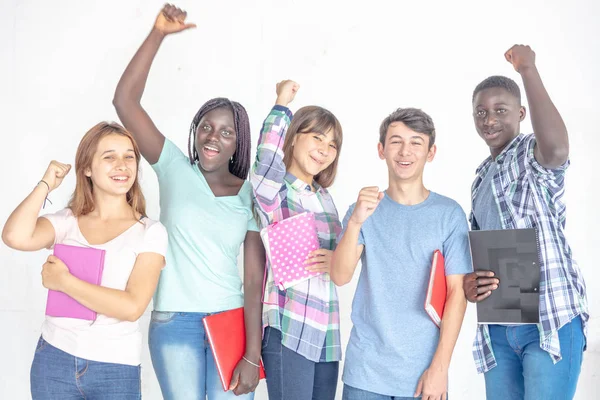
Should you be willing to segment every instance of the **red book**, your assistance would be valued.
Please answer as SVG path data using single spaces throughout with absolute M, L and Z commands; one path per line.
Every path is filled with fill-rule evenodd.
M 244 317 L 244 309 L 241 307 L 205 317 L 203 323 L 212 351 L 224 391 L 228 391 L 233 374 L 235 368 L 245 353 L 246 341 Z M 261 359 L 259 375 L 260 379 L 265 379 L 265 372 Z
M 433 257 L 427 294 L 425 302 L 425 310 L 433 321 L 439 328 L 442 320 L 446 299 L 447 293 L 446 279 L 445 274 L 444 259 L 442 254 L 438 249 L 433 253 Z

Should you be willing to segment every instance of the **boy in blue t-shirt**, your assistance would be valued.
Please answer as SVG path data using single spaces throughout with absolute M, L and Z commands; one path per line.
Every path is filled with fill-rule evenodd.
M 380 128 L 379 156 L 388 165 L 389 185 L 385 192 L 380 192 L 378 187 L 365 187 L 360 191 L 357 202 L 349 208 L 344 221 L 344 231 L 334 254 L 330 275 L 336 285 L 344 285 L 351 280 L 359 259 L 363 262 L 352 308 L 353 327 L 347 349 L 343 375 L 345 400 L 372 399 L 396 399 L 420 397 L 427 399 L 446 399 L 448 367 L 466 309 L 466 301 L 463 291 L 463 275 L 472 271 L 468 239 L 468 227 L 465 213 L 454 200 L 430 191 L 423 185 L 423 172 L 426 163 L 432 161 L 435 155 L 435 131 L 432 119 L 420 109 L 407 108 L 397 110 L 383 121 Z M 435 250 L 440 250 L 444 256 L 447 288 L 447 299 L 440 329 L 431 321 L 424 308 L 432 259 Z

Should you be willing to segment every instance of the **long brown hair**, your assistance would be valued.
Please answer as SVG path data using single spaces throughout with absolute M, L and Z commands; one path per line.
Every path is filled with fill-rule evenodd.
M 319 106 L 307 106 L 299 109 L 295 114 L 288 129 L 283 146 L 285 168 L 289 170 L 293 157 L 293 147 L 294 137 L 298 134 L 319 133 L 324 135 L 332 129 L 337 150 L 336 156 L 334 160 L 329 166 L 314 177 L 315 181 L 324 188 L 330 187 L 335 180 L 339 158 L 341 151 L 343 139 L 343 134 L 341 125 L 333 113 Z
M 132 136 L 125 128 L 118 124 L 113 122 L 100 122 L 90 129 L 83 137 L 78 147 L 75 162 L 76 186 L 68 206 L 76 217 L 88 214 L 94 210 L 95 206 L 93 194 L 93 183 L 90 177 L 85 174 L 86 169 L 91 168 L 94 155 L 97 150 L 98 144 L 102 138 L 114 134 L 127 137 L 132 143 L 136 159 L 137 169 L 134 183 L 126 195 L 127 202 L 132 208 L 134 215 L 138 213 L 145 217 L 146 216 L 145 201 L 138 179 L 139 173 L 139 167 L 141 155 L 136 142 Z

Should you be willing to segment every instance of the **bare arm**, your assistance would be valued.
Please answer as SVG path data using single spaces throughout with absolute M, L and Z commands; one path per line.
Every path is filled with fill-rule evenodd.
M 249 231 L 246 235 L 244 243 L 244 309 L 246 336 L 246 349 L 244 357 L 253 363 L 259 365 L 261 357 L 262 337 L 262 287 L 266 260 L 265 252 L 259 232 Z M 238 364 L 233 374 L 231 385 L 236 395 L 245 394 L 254 391 L 259 382 L 259 371 L 257 367 L 242 359 Z
M 70 169 L 70 165 L 52 161 L 48 167 L 42 179 L 34 189 L 10 215 L 3 229 L 2 235 L 2 239 L 6 245 L 14 249 L 24 251 L 35 251 L 49 247 L 53 244 L 55 237 L 55 232 L 53 227 L 49 220 L 42 217 L 38 218 L 39 213 L 48 194 L 53 190 L 58 187 Z
M 517 72 L 521 75 L 528 101 L 532 125 L 536 139 L 535 158 L 543 167 L 551 169 L 559 167 L 568 160 L 569 152 L 569 143 L 567 129 L 564 122 L 544 86 L 540 75 L 535 64 L 535 52 L 528 46 L 515 45 L 505 53 L 505 57 L 514 67 Z
M 342 286 L 350 282 L 354 273 L 361 256 L 364 249 L 364 245 L 359 245 L 358 242 L 361 226 L 363 224 L 358 224 L 349 222 L 344 233 L 333 254 L 332 263 L 330 273 L 331 280 L 338 286 Z
M 126 128 L 131 132 L 138 143 L 141 153 L 151 165 L 157 162 L 163 147 L 165 139 L 141 105 L 141 100 L 152 63 L 162 42 L 166 35 L 194 27 L 194 24 L 185 24 L 186 12 L 167 4 L 159 14 L 152 30 L 132 59 L 123 74 L 116 88 L 113 103 L 120 119 Z
M 364 249 L 364 245 L 359 245 L 358 241 L 362 225 L 375 210 L 383 197 L 383 193 L 379 191 L 379 187 L 365 187 L 359 193 L 358 199 L 351 216 L 348 220 L 346 228 L 344 233 L 334 252 L 331 264 L 330 275 L 331 279 L 336 285 L 341 286 L 350 282 L 354 273 L 355 269 Z
M 453 351 L 462 325 L 467 303 L 463 290 L 463 275 L 450 275 L 446 277 L 447 289 L 447 296 L 440 331 L 440 335 L 437 348 L 429 367 L 423 374 L 420 379 L 416 391 L 415 396 L 421 395 L 425 398 L 437 399 L 441 398 L 445 400 L 447 396 L 448 384 L 448 371 Z
M 48 256 L 48 261 L 44 264 L 42 272 L 43 283 L 46 288 L 63 292 L 73 298 L 86 307 L 103 315 L 125 321 L 135 321 L 139 319 L 146 309 L 155 291 L 162 267 L 166 261 L 161 254 L 147 252 L 138 255 L 136 261 L 125 290 L 114 289 L 95 285 L 79 279 L 70 274 L 65 264 L 59 259 L 52 255 Z

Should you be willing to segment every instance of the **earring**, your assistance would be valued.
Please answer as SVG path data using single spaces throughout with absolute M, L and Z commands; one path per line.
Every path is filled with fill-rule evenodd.
M 233 156 L 231 156 L 230 161 L 230 163 L 233 163 Z

